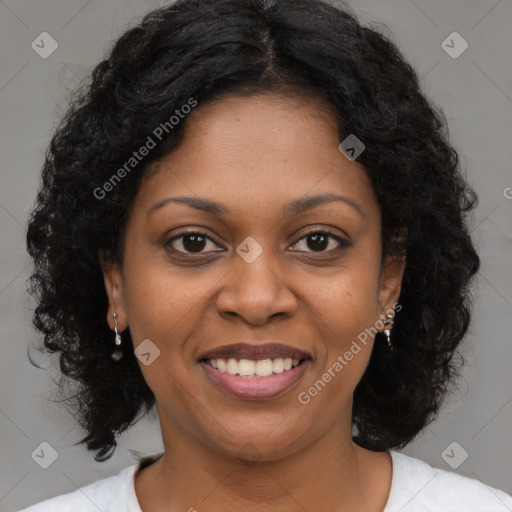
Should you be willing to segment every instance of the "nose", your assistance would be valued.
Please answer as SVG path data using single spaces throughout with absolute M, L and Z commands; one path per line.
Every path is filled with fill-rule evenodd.
M 232 271 L 228 273 L 223 281 L 224 286 L 218 295 L 216 304 L 219 315 L 230 319 L 234 316 L 241 317 L 248 323 L 256 325 L 262 325 L 268 322 L 270 318 L 276 316 L 291 317 L 297 309 L 297 300 L 295 295 L 289 287 L 283 274 L 279 269 L 279 265 L 264 256 L 265 250 L 254 262 L 248 263 L 237 255 Z

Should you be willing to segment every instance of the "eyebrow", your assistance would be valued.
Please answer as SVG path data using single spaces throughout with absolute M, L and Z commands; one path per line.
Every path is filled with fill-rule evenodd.
M 366 220 L 366 216 L 361 206 L 353 198 L 332 193 L 324 193 L 305 197 L 294 200 L 286 204 L 284 208 L 285 215 L 297 215 L 314 207 L 335 201 L 339 201 L 349 205 L 354 209 Z M 147 212 L 148 216 L 157 210 L 170 203 L 178 203 L 187 205 L 192 208 L 204 212 L 217 215 L 219 216 L 229 214 L 229 209 L 220 203 L 202 198 L 187 196 L 178 196 L 163 199 L 154 204 Z

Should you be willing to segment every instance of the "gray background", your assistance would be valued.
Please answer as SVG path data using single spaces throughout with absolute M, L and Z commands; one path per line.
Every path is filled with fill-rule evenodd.
M 2 345 L 0 415 L 1 438 L 0 511 L 12 511 L 115 473 L 134 462 L 130 450 L 153 454 L 162 448 L 157 420 L 142 422 L 123 435 L 115 455 L 107 463 L 96 463 L 83 446 L 72 446 L 82 435 L 69 412 L 46 399 L 52 395 L 54 370 L 37 370 L 27 361 L 27 346 L 37 346 L 38 336 L 30 326 L 32 304 L 24 291 L 31 264 L 25 249 L 26 218 L 36 195 L 43 155 L 51 133 L 65 108 L 68 94 L 100 59 L 113 40 L 147 11 L 164 3 L 155 1 L 87 0 L 56 1 L 0 0 L 0 104 L 1 114 L 0 229 L 1 241 L 0 292 Z M 479 277 L 474 321 L 463 351 L 467 362 L 459 391 L 449 398 L 439 418 L 404 452 L 443 469 L 451 470 L 445 459 L 458 466 L 454 471 L 512 493 L 512 444 L 510 440 L 512 421 L 512 350 L 510 320 L 512 312 L 512 174 L 509 166 L 512 159 L 512 38 L 510 30 L 512 7 L 511 0 L 357 0 L 349 2 L 363 22 L 383 22 L 388 25 L 395 41 L 422 77 L 423 89 L 446 112 L 452 140 L 458 150 L 468 178 L 479 194 L 480 202 L 474 216 L 473 234 L 483 262 Z M 30 456 L 41 442 L 48 442 L 58 453 L 58 459 L 47 469 L 42 469 Z M 51 56 L 44 60 L 30 46 L 43 31 L 49 32 L 60 46 Z M 458 58 L 451 58 L 441 44 L 455 30 L 470 44 Z M 32 357 L 50 369 L 51 359 L 31 350 Z M 461 464 L 465 449 L 469 457 Z

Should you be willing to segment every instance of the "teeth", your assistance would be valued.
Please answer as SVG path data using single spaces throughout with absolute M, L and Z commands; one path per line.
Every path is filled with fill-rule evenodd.
M 251 360 L 243 359 L 238 362 L 234 359 L 230 359 L 228 362 L 228 369 L 230 362 L 234 368 L 238 368 L 238 372 L 234 374 L 239 373 L 240 376 L 251 376 L 255 374 L 257 364 Z
M 263 377 L 272 375 L 273 371 L 273 361 L 270 359 L 266 359 L 264 360 L 259 360 L 256 362 L 255 369 L 253 375 L 261 376 Z M 242 362 L 241 360 L 240 363 Z
M 241 359 L 239 360 L 231 358 L 227 359 L 216 359 L 208 360 L 208 363 L 214 368 L 232 375 L 239 375 L 243 377 L 266 377 L 274 374 L 278 374 L 296 367 L 300 361 L 299 359 L 283 358 L 257 360 Z
M 234 375 L 237 375 L 235 374 L 239 373 L 238 361 L 234 359 L 228 359 L 227 364 L 227 373 Z
M 273 372 L 277 374 L 282 373 L 284 370 L 284 359 L 282 358 L 278 358 L 280 359 L 275 359 L 273 362 Z M 299 360 L 295 360 L 293 361 L 297 361 Z

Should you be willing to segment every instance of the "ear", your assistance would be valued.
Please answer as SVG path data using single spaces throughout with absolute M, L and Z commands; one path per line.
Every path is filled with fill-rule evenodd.
M 113 331 L 115 325 L 114 318 L 114 311 L 117 315 L 118 329 L 121 332 L 126 329 L 128 325 L 125 306 L 123 288 L 123 280 L 121 271 L 116 263 L 111 262 L 100 259 L 106 293 L 108 298 L 107 322 Z
M 386 255 L 384 261 L 380 278 L 378 296 L 379 294 L 379 302 L 383 312 L 389 311 L 394 309 L 393 305 L 397 302 L 401 291 L 402 279 L 406 264 L 406 255 Z

